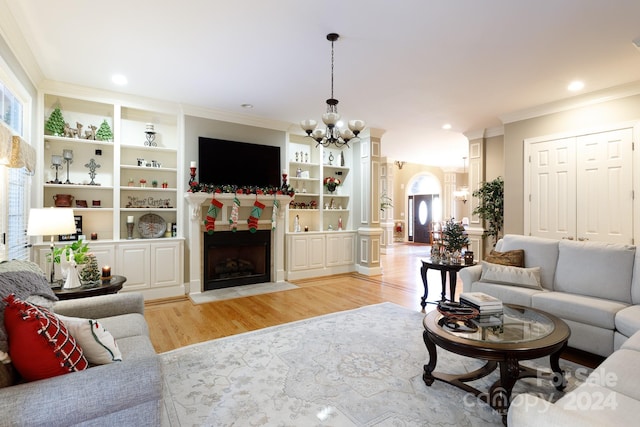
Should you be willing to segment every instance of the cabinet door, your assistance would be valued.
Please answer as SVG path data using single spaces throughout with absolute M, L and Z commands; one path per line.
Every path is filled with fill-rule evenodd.
M 128 244 L 126 245 L 120 245 L 118 249 L 117 269 L 114 273 L 125 276 L 127 280 L 123 288 L 127 290 L 146 289 L 150 287 L 150 244 Z
M 530 184 L 530 201 L 529 205 L 530 225 L 530 235 L 557 239 L 574 237 L 576 233 L 576 219 L 575 138 L 565 138 L 529 144 Z
M 632 244 L 633 224 L 632 149 L 632 129 L 628 128 L 578 137 L 577 144 L 577 239 L 584 240 L 604 241 L 613 243 Z
M 355 238 L 353 234 L 337 233 L 333 235 L 327 235 L 326 254 L 326 262 L 327 266 L 336 266 L 353 264 L 355 257 Z
M 171 243 L 159 243 L 151 245 L 151 287 L 157 287 L 174 286 L 179 284 L 180 269 L 179 266 L 179 242 L 173 242 Z
M 309 238 L 308 254 L 309 268 L 324 268 L 325 256 L 325 239 L 323 235 L 314 235 Z
M 308 268 L 308 251 L 309 243 L 306 236 L 296 236 L 289 237 L 289 243 L 288 247 L 289 253 L 288 260 L 289 258 L 289 269 L 292 271 L 300 271 Z

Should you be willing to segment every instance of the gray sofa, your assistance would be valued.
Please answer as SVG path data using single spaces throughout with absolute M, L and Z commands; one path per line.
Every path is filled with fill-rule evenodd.
M 0 425 L 25 426 L 60 425 L 107 426 L 156 426 L 160 424 L 162 389 L 162 375 L 160 359 L 149 340 L 147 325 L 143 315 L 144 301 L 141 294 L 125 293 L 56 302 L 53 307 L 53 312 L 67 316 L 98 319 L 114 337 L 122 354 L 123 361 L 91 367 L 83 371 L 70 373 L 52 378 L 0 388 Z
M 526 272 L 539 275 L 539 287 L 515 285 L 506 280 L 487 280 L 482 277 L 483 268 L 488 266 L 478 265 L 462 269 L 460 273 L 464 292 L 477 291 L 492 295 L 505 302 L 538 308 L 562 318 L 571 328 L 569 346 L 603 356 L 609 356 L 640 328 L 640 254 L 634 246 L 593 242 L 565 241 L 518 235 L 507 235 L 496 244 L 496 251 L 504 252 L 523 248 Z

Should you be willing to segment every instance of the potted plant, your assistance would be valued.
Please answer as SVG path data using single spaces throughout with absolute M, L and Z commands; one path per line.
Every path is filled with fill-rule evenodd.
M 387 209 L 388 208 L 393 208 L 392 201 L 392 200 L 386 193 L 382 193 L 380 197 L 380 210 L 383 211 Z
M 167 180 L 163 180 L 162 184 L 162 188 L 166 188 L 164 189 L 168 188 L 168 182 Z
M 476 190 L 472 193 L 473 197 L 477 197 L 479 201 L 478 205 L 473 209 L 472 215 L 478 215 L 481 219 L 485 221 L 486 228 L 483 233 L 483 237 L 492 237 L 494 247 L 501 235 L 504 218 L 504 182 L 501 176 L 491 181 L 485 182 Z
M 335 177 L 325 177 L 323 183 L 326 186 L 329 193 L 333 193 L 336 190 L 337 186 L 341 184 L 341 180 Z
M 88 243 L 86 243 L 81 239 L 61 247 L 54 247 L 53 254 L 49 253 L 48 252 L 47 256 L 50 262 L 53 255 L 53 258 L 53 262 L 59 264 L 63 256 L 67 258 L 71 250 L 73 253 L 74 260 L 77 265 L 85 264 L 87 255 L 89 250 Z
M 469 244 L 469 239 L 466 231 L 461 222 L 457 222 L 453 217 L 445 222 L 442 233 L 444 246 L 447 253 L 452 256 L 453 261 L 457 261 L 463 248 Z
M 157 188 L 158 184 L 158 181 L 156 180 L 152 180 L 152 184 L 151 182 L 153 188 Z

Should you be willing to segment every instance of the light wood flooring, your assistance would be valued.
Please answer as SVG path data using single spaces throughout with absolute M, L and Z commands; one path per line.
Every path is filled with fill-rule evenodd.
M 284 291 L 195 305 L 187 297 L 147 302 L 145 306 L 145 317 L 149 325 L 151 341 L 158 353 L 200 342 L 321 315 L 388 301 L 420 311 L 420 298 L 425 293 L 419 270 L 421 264 L 420 260 L 428 254 L 429 246 L 416 244 L 398 244 L 381 257 L 383 274 L 378 276 L 365 276 L 356 273 L 293 281 L 300 288 Z M 429 284 L 429 301 L 436 301 L 441 296 L 440 273 L 430 269 L 428 278 Z M 589 366 L 599 363 L 599 359 L 575 352 L 567 357 Z M 459 280 L 456 293 L 460 292 L 462 286 Z M 429 303 L 427 311 L 436 307 Z

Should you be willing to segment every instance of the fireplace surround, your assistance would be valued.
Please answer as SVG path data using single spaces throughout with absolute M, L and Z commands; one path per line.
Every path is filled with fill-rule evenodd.
M 247 219 L 251 212 L 251 207 L 257 199 L 266 206 L 258 223 L 258 231 L 266 230 L 270 236 L 270 253 L 269 278 L 264 282 L 280 282 L 285 280 L 284 264 L 285 230 L 285 212 L 292 198 L 287 195 L 238 195 L 222 193 L 214 195 L 223 205 L 216 220 L 214 234 L 230 231 L 229 221 L 232 207 L 236 198 L 241 202 L 238 220 L 238 230 L 235 234 L 248 231 Z M 188 267 L 188 291 L 190 295 L 204 292 L 204 242 L 206 230 L 204 223 L 207 210 L 213 196 L 209 193 L 199 192 L 187 192 L 184 196 L 189 206 L 189 218 L 187 248 L 190 253 Z M 272 212 L 275 199 L 280 203 L 274 225 Z

